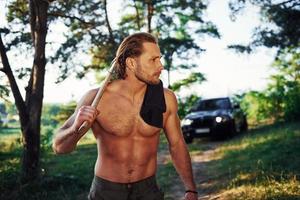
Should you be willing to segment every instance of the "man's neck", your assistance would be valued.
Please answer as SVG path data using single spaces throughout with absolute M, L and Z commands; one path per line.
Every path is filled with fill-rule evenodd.
M 125 86 L 126 93 L 127 93 L 129 98 L 132 99 L 132 100 L 134 104 L 135 100 L 141 98 L 139 97 L 143 97 L 145 92 L 147 88 L 147 84 L 146 83 L 141 81 L 137 79 L 131 79 L 128 77 L 127 77 L 124 82 Z

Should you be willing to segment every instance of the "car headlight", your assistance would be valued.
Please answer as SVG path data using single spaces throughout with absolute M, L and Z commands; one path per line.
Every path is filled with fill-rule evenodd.
M 225 122 L 229 120 L 229 117 L 227 116 L 217 116 L 215 119 L 216 122 L 218 123 Z
M 217 123 L 221 123 L 222 121 L 222 117 L 218 116 L 215 118 L 215 120 Z
M 193 121 L 190 119 L 183 119 L 181 122 L 181 123 L 184 127 L 184 124 L 186 126 L 191 125 Z

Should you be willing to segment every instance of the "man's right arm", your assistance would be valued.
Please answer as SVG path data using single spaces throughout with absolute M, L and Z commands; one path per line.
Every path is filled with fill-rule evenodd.
M 53 151 L 58 154 L 63 154 L 72 152 L 76 147 L 77 143 L 84 134 L 79 134 L 77 131 L 84 121 L 88 121 L 91 125 L 99 113 L 95 108 L 94 108 L 90 106 L 96 94 L 97 90 L 98 89 L 93 89 L 95 90 L 91 90 L 85 95 L 83 97 L 79 102 L 75 110 L 75 111 L 69 119 L 65 122 L 61 128 L 59 128 L 53 140 Z

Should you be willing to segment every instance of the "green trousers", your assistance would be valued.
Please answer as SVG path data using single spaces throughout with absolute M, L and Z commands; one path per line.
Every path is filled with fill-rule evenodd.
M 95 176 L 93 180 L 88 198 L 90 200 L 163 200 L 164 198 L 163 192 L 159 189 L 156 180 L 155 175 L 140 181 L 132 183 L 116 183 L 103 179 L 99 177 Z

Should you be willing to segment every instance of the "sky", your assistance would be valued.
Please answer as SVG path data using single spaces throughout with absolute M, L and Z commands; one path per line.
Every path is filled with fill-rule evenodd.
M 241 55 L 227 49 L 227 45 L 241 43 L 247 44 L 251 39 L 252 32 L 253 28 L 259 24 L 259 19 L 258 10 L 252 7 L 246 10 L 243 14 L 238 16 L 237 21 L 232 22 L 229 17 L 229 10 L 227 0 L 211 0 L 206 14 L 206 18 L 213 22 L 217 27 L 222 37 L 219 39 L 207 37 L 197 40 L 200 47 L 207 50 L 195 59 L 197 66 L 193 71 L 204 73 L 207 81 L 197 86 L 181 91 L 180 95 L 183 96 L 189 92 L 193 92 L 205 98 L 226 96 L 250 90 L 261 90 L 265 88 L 268 82 L 268 78 L 272 72 L 271 66 L 274 56 L 274 50 L 263 48 L 259 48 L 254 54 L 246 55 Z M 54 83 L 57 76 L 57 71 L 48 62 L 45 82 L 44 97 L 44 102 L 51 103 L 55 103 L 59 102 L 64 103 L 68 102 L 72 100 L 78 101 L 83 94 L 88 90 L 97 87 L 97 83 L 94 79 L 94 74 L 88 74 L 85 78 L 78 80 L 71 76 L 63 82 L 59 84 Z M 120 7 L 117 1 L 108 1 L 108 10 L 113 26 L 117 21 Z M 57 35 L 48 36 L 48 41 L 55 41 L 58 45 L 62 40 L 58 35 L 65 31 L 62 27 L 58 30 L 56 27 Z M 188 74 L 172 72 L 171 83 L 182 78 Z M 4 12 L 0 12 L 0 27 L 5 26 Z M 167 73 L 163 72 L 161 78 L 166 87 L 167 82 Z M 21 92 L 26 85 L 26 81 L 17 80 L 20 86 Z M 4 0 L 0 0 L 0 10 L 4 10 Z M 23 60 L 18 62 L 31 64 L 31 60 Z M 88 57 L 82 55 L 82 59 L 88 61 Z M 4 77 L 0 76 L 2 80 Z

